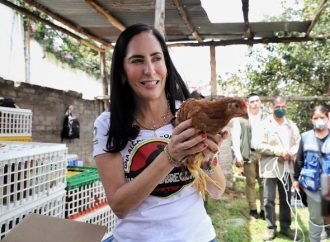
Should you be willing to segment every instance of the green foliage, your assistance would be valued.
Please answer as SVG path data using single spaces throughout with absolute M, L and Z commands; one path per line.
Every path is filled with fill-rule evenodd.
M 220 85 L 221 89 L 221 93 L 226 96 L 233 96 L 244 97 L 248 95 L 247 88 L 247 86 L 245 82 L 243 82 L 239 76 L 234 74 L 226 79 L 226 80 L 221 79 L 220 75 L 218 78 L 218 84 Z
M 314 41 L 300 43 L 278 44 L 270 44 L 261 49 L 253 46 L 250 50 L 250 56 L 254 56 L 259 65 L 255 66 L 249 65 L 246 73 L 249 80 L 249 90 L 264 96 L 274 96 L 278 95 L 289 96 L 314 96 L 325 95 L 330 88 L 330 61 L 329 57 L 330 49 L 330 40 Z M 317 104 L 322 104 L 324 103 L 306 102 L 289 102 L 289 117 L 296 121 L 302 131 L 311 128 L 309 117 L 309 112 L 310 108 Z M 324 11 L 319 21 L 314 28 L 311 35 L 326 33 L 329 34 L 330 10 L 329 5 Z M 315 15 L 319 6 L 320 1 L 312 0 L 306 0 L 304 10 L 304 19 L 312 19 Z M 288 15 L 288 11 L 284 14 Z
M 97 78 L 99 78 L 101 74 L 100 71 L 100 60 L 99 53 L 92 49 L 81 43 L 75 39 L 49 27 L 40 22 L 34 22 L 28 19 L 24 19 L 24 25 L 25 29 L 30 31 L 30 36 L 38 42 L 42 47 L 45 52 L 52 55 L 60 62 L 66 64 L 72 68 L 81 70 Z M 51 20 L 47 15 L 41 13 L 35 9 L 28 6 L 24 6 L 28 8 L 36 14 L 44 19 Z M 111 59 L 111 54 L 108 50 L 106 53 L 106 61 Z M 106 69 L 110 71 L 110 61 L 106 62 Z M 21 2 L 22 6 L 25 3 Z

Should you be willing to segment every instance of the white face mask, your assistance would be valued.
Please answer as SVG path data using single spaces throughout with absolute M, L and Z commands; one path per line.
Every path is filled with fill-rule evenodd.
M 326 128 L 327 126 L 328 119 L 316 119 L 318 120 L 313 121 L 315 120 L 312 121 L 314 128 L 318 130 L 322 130 Z

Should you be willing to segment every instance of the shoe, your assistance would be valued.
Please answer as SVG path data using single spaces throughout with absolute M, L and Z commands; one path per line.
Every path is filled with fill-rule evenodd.
M 327 241 L 328 238 L 329 240 L 330 236 L 330 228 L 328 227 L 324 227 L 324 230 L 323 228 L 320 236 L 321 241 Z
M 327 233 L 325 230 L 322 230 L 322 232 L 320 236 L 320 240 L 323 241 L 327 240 L 327 236 L 328 238 Z
M 285 236 L 292 240 L 294 240 L 295 238 L 295 232 L 294 232 L 289 228 L 284 228 L 280 230 L 280 233 Z M 300 241 L 301 239 L 299 235 L 297 233 L 296 240 L 294 241 Z
M 274 229 L 268 229 L 263 238 L 264 241 L 267 241 L 275 239 L 276 235 L 276 230 Z
M 259 214 L 259 218 L 263 220 L 265 220 L 265 215 L 264 210 L 261 210 Z
M 250 213 L 249 214 L 252 219 L 258 219 L 259 216 L 257 210 L 250 210 Z
M 329 225 L 328 224 L 324 226 L 327 226 L 325 227 L 325 231 L 327 235 L 327 239 L 329 239 L 330 237 L 330 227 L 328 227 Z

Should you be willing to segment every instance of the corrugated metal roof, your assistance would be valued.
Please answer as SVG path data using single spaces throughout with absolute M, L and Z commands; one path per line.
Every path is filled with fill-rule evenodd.
M 120 31 L 114 26 L 104 17 L 83 0 L 33 0 L 38 3 L 63 19 L 75 24 L 79 28 L 85 29 L 92 34 L 111 43 L 115 42 Z M 244 22 L 240 23 L 211 23 L 208 18 L 206 13 L 202 6 L 200 0 L 182 0 L 181 3 L 193 27 L 202 38 L 206 40 L 219 40 L 244 39 L 246 38 Z M 98 0 L 97 2 L 100 6 L 124 25 L 128 26 L 138 22 L 142 22 L 150 25 L 154 24 L 155 1 L 151 0 Z M 173 1 L 166 0 L 165 3 L 165 26 L 166 38 L 169 42 L 188 41 L 196 40 L 192 35 L 191 31 L 181 17 L 179 12 Z M 278 32 L 295 33 L 301 33 L 306 31 L 312 21 L 304 21 L 300 22 L 266 22 L 250 23 L 250 28 L 255 38 L 273 37 L 277 36 Z M 26 0 L 27 4 L 30 1 Z

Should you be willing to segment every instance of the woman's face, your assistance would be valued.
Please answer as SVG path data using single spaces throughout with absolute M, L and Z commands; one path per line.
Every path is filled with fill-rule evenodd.
M 133 37 L 127 46 L 127 50 L 123 65 L 127 80 L 129 84 L 138 98 L 153 100 L 158 99 L 163 96 L 165 98 L 165 85 L 167 73 L 167 70 L 162 49 L 160 44 L 154 35 L 150 32 L 141 32 L 141 33 Z
M 312 121 L 314 128 L 318 130 L 322 130 L 326 128 L 327 128 L 328 118 L 326 114 L 319 111 L 318 111 L 314 112 L 314 113 L 312 117 Z

